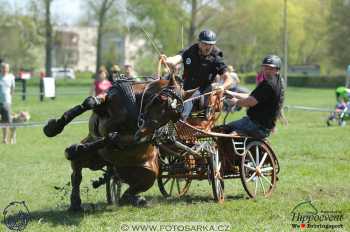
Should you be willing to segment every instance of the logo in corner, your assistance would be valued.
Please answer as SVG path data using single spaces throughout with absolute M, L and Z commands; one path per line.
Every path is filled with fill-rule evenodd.
M 302 231 L 307 229 L 312 230 L 318 231 L 323 229 L 332 230 L 336 230 L 343 227 L 342 220 L 343 222 L 344 215 L 342 211 L 326 210 L 328 211 L 323 210 L 319 211 L 309 199 L 300 203 L 293 208 L 291 215 L 292 226 L 295 230 L 299 228 Z
M 3 212 L 4 218 L 4 223 L 8 229 L 16 231 L 21 231 L 25 229 L 30 219 L 30 214 L 28 208 L 25 203 L 25 201 L 13 201 L 15 202 L 10 202 L 6 207 Z

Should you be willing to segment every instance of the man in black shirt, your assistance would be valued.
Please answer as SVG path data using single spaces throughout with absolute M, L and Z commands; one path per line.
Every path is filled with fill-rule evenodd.
M 199 33 L 198 42 L 180 52 L 179 54 L 172 57 L 167 57 L 163 54 L 162 57 L 167 65 L 173 67 L 182 62 L 184 67 L 183 76 L 184 86 L 184 90 L 199 89 L 191 96 L 194 97 L 215 89 L 220 90 L 224 90 L 229 88 L 233 82 L 225 64 L 222 51 L 215 46 L 216 42 L 216 35 L 213 31 L 205 30 Z M 183 119 L 187 118 L 191 112 L 193 105 L 192 101 L 184 103 L 184 110 L 182 114 Z M 212 85 L 217 75 L 220 75 L 224 82 L 222 85 Z
M 246 94 L 238 93 L 227 91 L 233 98 L 232 99 L 233 103 L 242 107 L 248 107 L 247 116 L 237 121 L 234 121 L 228 124 L 223 127 L 226 133 L 229 133 L 233 131 L 241 132 L 250 136 L 262 139 L 269 136 L 271 131 L 275 126 L 276 119 L 281 115 L 281 110 L 282 108 L 284 95 L 282 78 L 280 76 L 279 72 L 281 65 L 281 59 L 275 55 L 269 55 L 263 59 L 262 66 L 262 71 L 265 76 L 264 80 L 256 87 L 250 95 Z

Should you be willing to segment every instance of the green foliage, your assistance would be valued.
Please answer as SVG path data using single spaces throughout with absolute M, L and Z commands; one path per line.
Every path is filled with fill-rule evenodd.
M 10 63 L 13 70 L 17 70 L 22 68 L 27 69 L 34 69 L 42 64 L 43 53 L 40 49 L 44 42 L 42 37 L 37 34 L 37 29 L 38 25 L 36 23 L 32 18 L 28 16 L 18 15 L 8 15 L 3 19 L 5 22 L 1 24 L 0 29 L 1 33 L 0 40 L 0 57 L 4 58 L 6 62 Z
M 224 52 L 227 62 L 233 64 L 240 70 L 244 72 L 255 70 L 260 64 L 261 60 L 266 54 L 275 53 L 281 56 L 283 55 L 283 1 L 255 0 L 248 1 L 240 0 L 233 1 L 224 0 L 220 1 L 222 7 L 220 13 L 211 20 L 211 24 L 218 33 L 218 44 Z M 310 0 L 306 1 L 288 0 L 288 19 L 287 17 L 289 42 L 288 51 L 288 62 L 290 65 L 301 64 L 311 64 L 315 63 L 323 65 L 329 65 L 326 58 L 327 50 L 327 20 L 329 5 L 327 1 Z M 317 14 L 310 14 L 310 9 L 316 10 Z
M 161 52 L 171 55 L 178 52 L 181 48 L 181 27 L 185 25 L 188 16 L 182 7 L 182 1 L 173 1 L 169 0 L 165 1 L 161 0 L 152 0 L 148 1 L 136 0 L 128 0 L 128 12 L 138 21 L 131 26 L 134 30 L 135 34 L 146 39 L 146 37 L 143 33 L 142 28 L 144 28 L 147 32 L 151 34 L 152 40 L 154 40 Z M 151 46 L 151 41 L 146 40 L 148 46 L 156 55 L 156 53 Z
M 349 48 L 350 40 L 350 19 L 349 15 L 350 9 L 350 2 L 346 0 L 333 0 L 331 6 L 331 13 L 329 17 L 330 26 L 329 27 L 329 53 L 331 54 L 330 58 L 336 66 L 345 69 L 350 63 L 350 46 Z
M 345 76 L 340 75 L 334 76 L 326 75 L 328 76 L 308 76 L 292 75 L 288 75 L 288 86 L 302 87 L 323 88 L 335 88 L 339 86 L 344 86 L 345 84 Z M 244 74 L 240 75 L 240 77 L 243 81 L 244 83 L 251 84 L 255 83 L 256 74 L 254 73 L 246 73 L 248 74 Z

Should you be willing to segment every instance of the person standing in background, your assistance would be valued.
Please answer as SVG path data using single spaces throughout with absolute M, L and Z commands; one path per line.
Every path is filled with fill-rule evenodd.
M 132 67 L 130 64 L 124 64 L 124 74 L 126 79 L 133 79 L 135 75 Z
M 3 143 L 7 144 L 9 141 L 9 125 L 12 121 L 11 120 L 11 111 L 12 97 L 14 93 L 15 83 L 15 79 L 14 75 L 10 73 L 10 65 L 6 63 L 2 63 L 1 65 L 0 84 L 0 105 L 1 123 L 3 123 L 6 125 L 3 129 L 2 127 L 3 133 Z
M 110 76 L 109 74 L 108 79 L 112 84 L 115 81 L 120 79 L 121 77 L 121 70 L 119 66 L 115 64 L 115 65 L 112 66 L 110 70 Z
M 108 89 L 112 86 L 112 84 L 108 79 L 108 73 L 107 69 L 103 66 L 102 65 L 99 69 L 98 76 L 97 74 L 96 78 L 91 87 L 91 95 L 93 96 L 97 96 L 101 94 L 106 93 Z

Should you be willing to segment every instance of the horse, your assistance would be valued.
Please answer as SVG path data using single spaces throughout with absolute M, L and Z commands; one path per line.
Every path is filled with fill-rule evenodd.
M 171 120 L 175 122 L 179 119 L 183 108 L 183 100 L 184 92 L 176 82 L 175 77 L 169 80 L 159 80 L 143 83 L 124 81 L 116 81 L 106 95 L 86 98 L 82 104 L 74 107 L 64 113 L 60 119 L 50 119 L 43 129 L 46 136 L 52 137 L 62 132 L 64 127 L 77 116 L 88 110 L 94 110 L 89 120 L 89 133 L 80 143 L 69 146 L 65 151 L 66 158 L 70 160 L 72 169 L 71 180 L 72 187 L 69 211 L 81 211 L 80 185 L 82 180 L 82 169 L 100 170 L 107 165 L 112 165 L 116 170 L 118 174 L 129 187 L 120 198 L 120 204 L 130 204 L 134 206 L 147 206 L 147 201 L 137 194 L 147 191 L 153 184 L 158 174 L 158 150 L 152 143 L 153 132 L 167 123 Z

